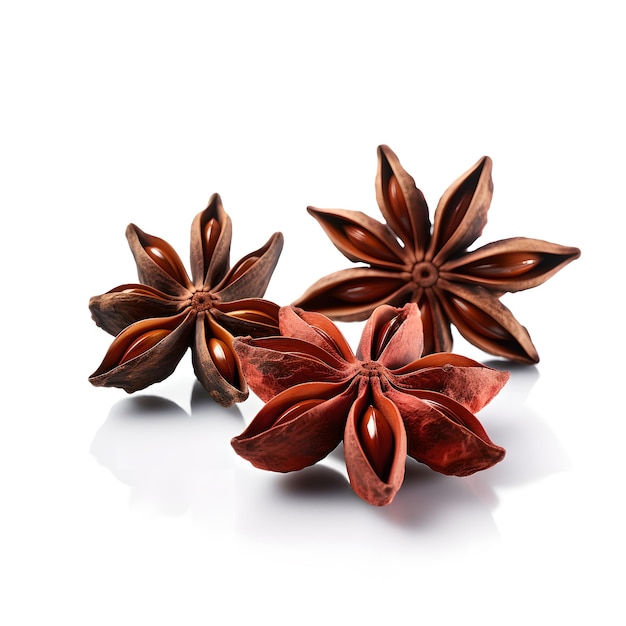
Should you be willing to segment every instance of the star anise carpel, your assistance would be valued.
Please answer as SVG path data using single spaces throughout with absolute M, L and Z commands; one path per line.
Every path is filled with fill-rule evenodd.
M 320 312 L 337 321 L 365 320 L 380 304 L 400 306 L 408 302 L 416 302 L 421 310 L 424 329 L 424 353 L 450 351 L 453 344 L 451 324 L 469 341 L 487 353 L 526 363 L 538 363 L 539 357 L 527 331 L 499 299 L 504 293 L 524 290 L 540 285 L 581 254 L 579 249 L 525 237 L 515 237 L 490 243 L 474 250 L 469 249 L 485 228 L 493 191 L 491 158 L 483 157 L 448 188 L 439 201 L 431 225 L 428 207 L 423 195 L 390 148 L 384 145 L 378 147 L 378 167 L 375 185 L 377 203 L 385 222 L 380 222 L 359 211 L 308 207 L 308 211 L 320 224 L 332 242 L 350 261 L 364 265 L 335 272 L 316 281 L 293 304 L 304 309 Z
M 327 316 L 293 307 L 282 307 L 279 312 L 280 336 L 235 338 L 234 345 L 250 388 L 266 403 L 243 432 L 231 442 L 236 452 L 258 468 L 279 472 L 300 470 L 323 459 L 343 441 L 347 473 L 353 490 L 367 502 L 380 506 L 390 503 L 403 483 L 407 454 L 443 474 L 464 476 L 489 467 L 501 460 L 506 452 L 491 441 L 475 416 L 500 390 L 509 378 L 509 373 L 490 368 L 463 356 L 447 353 L 422 356 L 422 320 L 416 303 L 409 303 L 400 308 L 384 305 L 377 307 L 365 325 L 355 354 L 335 324 Z
M 173 246 L 161 238 L 148 234 L 132 223 L 127 227 L 126 235 L 137 266 L 139 283 L 125 284 L 90 299 L 89 306 L 94 322 L 115 337 L 101 364 L 89 379 L 93 385 L 120 387 L 131 393 L 163 380 L 172 373 L 187 350 L 191 348 L 194 373 L 215 401 L 225 406 L 245 400 L 249 392 L 238 358 L 232 347 L 234 337 L 272 335 L 278 332 L 278 305 L 262 298 L 282 251 L 283 237 L 280 232 L 274 233 L 263 247 L 246 255 L 231 267 L 230 262 L 232 224 L 219 195 L 214 193 L 205 209 L 192 221 L 190 253 L 191 279 Z

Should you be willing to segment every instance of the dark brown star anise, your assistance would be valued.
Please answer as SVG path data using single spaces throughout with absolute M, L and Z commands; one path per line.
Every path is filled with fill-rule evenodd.
M 539 357 L 527 331 L 498 298 L 504 294 L 538 286 L 580 255 L 580 249 L 522 237 L 510 238 L 485 245 L 471 252 L 467 249 L 483 232 L 492 196 L 491 159 L 485 156 L 450 186 L 440 200 L 435 213 L 432 229 L 427 205 L 423 195 L 390 148 L 384 145 L 378 147 L 378 169 L 376 179 L 376 199 L 386 223 L 381 223 L 358 211 L 307 208 L 311 215 L 317 219 L 335 246 L 351 261 L 364 263 L 369 266 L 338 271 L 316 281 L 293 305 L 324 313 L 333 319 L 347 321 L 366 319 L 377 306 L 383 303 L 398 306 L 411 301 L 418 303 L 422 314 L 425 337 L 424 353 L 449 351 L 452 347 L 451 323 L 469 341 L 486 352 L 521 362 L 537 362 Z
M 234 346 L 251 389 L 266 403 L 241 435 L 232 439 L 232 445 L 238 454 L 258 468 L 280 472 L 299 470 L 324 458 L 343 440 L 346 466 L 351 485 L 357 495 L 372 504 L 381 506 L 390 503 L 403 482 L 406 454 L 444 474 L 464 476 L 492 466 L 504 457 L 504 449 L 492 443 L 474 414 L 485 406 L 500 390 L 509 378 L 509 373 L 495 370 L 463 356 L 447 353 L 440 353 L 422 357 L 422 323 L 417 304 L 410 303 L 401 308 L 378 306 L 366 324 L 355 356 L 339 330 L 325 315 L 292 307 L 282 307 L 279 313 L 280 337 L 237 338 Z
M 232 234 L 231 219 L 224 210 L 219 195 L 213 194 L 206 209 L 194 218 L 191 229 L 191 280 L 177 252 L 165 241 L 146 233 L 133 224 L 128 225 L 126 235 L 137 265 L 140 284 L 124 284 L 104 294 L 90 298 L 89 308 L 96 323 L 110 334 L 116 335 L 101 364 L 89 379 L 93 385 L 120 387 L 130 393 L 165 379 L 172 373 L 187 350 L 191 346 L 193 368 L 198 379 L 216 401 L 225 406 L 245 400 L 249 392 L 237 357 L 232 348 L 233 338 L 239 335 L 259 337 L 278 333 L 278 304 L 262 299 L 282 250 L 283 238 L 281 233 L 275 233 L 262 248 L 245 256 L 231 268 L 229 259 Z

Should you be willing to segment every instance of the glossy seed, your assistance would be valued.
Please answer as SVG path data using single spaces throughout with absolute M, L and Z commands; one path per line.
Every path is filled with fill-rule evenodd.
M 244 309 L 242 310 L 237 310 L 228 312 L 229 316 L 242 320 L 274 326 L 278 326 L 278 322 L 276 318 L 262 311 L 250 309 Z
M 391 211 L 400 224 L 405 234 L 410 234 L 411 230 L 408 211 L 404 195 L 401 189 L 398 181 L 395 175 L 392 174 L 388 182 L 388 200 Z
M 148 255 L 152 258 L 159 267 L 180 284 L 186 285 L 188 282 L 185 272 L 180 266 L 174 252 L 167 249 L 160 245 L 147 245 L 144 249 Z
M 388 194 L 391 207 L 396 215 L 399 217 L 406 214 L 407 210 L 407 206 L 403 194 L 396 176 L 392 174 L 388 182 Z
M 516 278 L 533 271 L 542 261 L 541 255 L 534 253 L 515 252 L 502 254 L 490 258 L 489 261 L 480 261 L 467 265 L 463 270 L 469 270 L 470 275 L 486 278 L 501 279 Z
M 457 310 L 463 319 L 463 325 L 468 327 L 485 337 L 499 341 L 505 340 L 509 340 L 511 336 L 504 328 L 483 311 L 466 301 L 453 296 L 449 300 Z
M 374 302 L 384 298 L 403 285 L 402 281 L 395 281 L 382 278 L 378 280 L 355 280 L 345 283 L 330 291 L 330 295 L 338 300 L 356 304 Z
M 395 316 L 384 324 L 376 336 L 375 344 L 375 348 L 373 352 L 373 357 L 376 361 L 380 356 L 392 337 L 396 332 L 400 325 L 400 321 L 399 316 Z
M 368 255 L 376 259 L 383 260 L 395 263 L 399 262 L 398 257 L 380 240 L 371 233 L 354 224 L 344 224 L 343 231 L 348 240 L 360 254 Z
M 382 482 L 387 480 L 392 464 L 395 445 L 393 432 L 387 420 L 380 411 L 370 405 L 363 414 L 358 424 L 358 436 L 364 452 L 373 469 Z
M 137 337 L 126 349 L 118 364 L 124 363 L 136 357 L 150 349 L 171 332 L 171 331 L 164 329 L 155 329 L 146 332 Z
M 236 358 L 231 350 L 225 342 L 212 336 L 208 342 L 208 349 L 211 357 L 219 373 L 226 381 L 232 385 L 236 384 L 238 371 Z
M 442 243 L 450 240 L 463 220 L 470 206 L 476 190 L 480 178 L 481 168 L 470 175 L 454 193 L 448 202 L 441 223 L 444 228 L 439 236 Z
M 312 399 L 303 400 L 294 404 L 286 410 L 274 421 L 273 426 L 282 425 L 293 420 L 319 404 L 325 402 L 325 400 L 312 398 Z
M 229 278 L 228 283 L 232 283 L 239 278 L 253 266 L 260 258 L 256 256 L 253 256 L 246 259 L 239 265 L 234 267 L 231 275 Z
M 221 228 L 219 223 L 215 218 L 211 218 L 203 227 L 203 249 L 205 264 L 208 264 L 213 255 L 215 248 L 221 232 Z
M 465 214 L 469 205 L 471 198 L 464 196 L 456 196 L 454 208 L 446 213 L 446 218 L 445 222 L 446 226 L 445 233 L 442 237 L 442 241 L 447 241 L 451 238 L 461 222 L 463 217 Z

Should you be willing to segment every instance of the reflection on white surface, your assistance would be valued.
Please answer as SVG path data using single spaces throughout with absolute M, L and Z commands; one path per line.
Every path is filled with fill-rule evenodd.
M 419 548 L 420 552 L 433 550 L 440 554 L 470 547 L 479 543 L 488 543 L 498 539 L 498 532 L 491 513 L 495 498 L 483 500 L 462 480 L 437 474 L 409 459 L 404 485 L 392 503 L 384 508 L 374 507 L 360 500 L 351 490 L 344 476 L 324 463 L 266 482 L 264 490 L 248 489 L 238 519 L 238 533 L 277 546 L 286 545 L 300 546 L 303 536 L 315 545 L 323 545 L 327 548 L 339 547 L 350 552 L 369 550 L 378 543 L 389 548 Z
M 196 515 L 213 517 L 214 503 L 220 501 L 220 515 L 232 491 L 233 474 L 229 439 L 243 428 L 242 414 L 237 407 L 224 408 L 214 403 L 197 384 L 192 394 L 192 410 L 191 415 L 177 404 L 162 397 L 143 395 L 124 399 L 113 406 L 105 422 L 96 434 L 91 446 L 91 452 L 99 462 L 110 470 L 117 479 L 131 487 L 130 502 L 132 508 L 154 514 L 181 516 L 190 511 Z
M 197 382 L 193 389 L 190 413 L 165 398 L 146 395 L 128 398 L 116 403 L 92 442 L 91 453 L 119 480 L 130 487 L 130 508 L 155 515 L 178 516 L 189 514 L 203 525 L 225 527 L 250 540 L 282 544 L 301 541 L 304 534 L 314 542 L 360 545 L 374 537 L 393 537 L 392 542 L 419 546 L 421 550 L 463 549 L 498 540 L 498 531 L 491 512 L 498 506 L 497 489 L 521 486 L 568 467 L 568 459 L 548 425 L 527 405 L 526 399 L 539 374 L 534 367 L 515 368 L 499 402 L 495 401 L 480 414 L 492 439 L 507 449 L 505 460 L 489 470 L 464 478 L 443 476 L 408 458 L 404 483 L 393 503 L 380 509 L 364 503 L 352 491 L 348 483 L 341 445 L 319 464 L 293 474 L 275 474 L 257 470 L 234 454 L 229 440 L 246 426 L 239 406 L 226 409 L 215 404 Z
M 521 486 L 553 474 L 571 468 L 571 462 L 557 437 L 544 420 L 534 409 L 528 399 L 530 393 L 539 376 L 536 367 L 506 363 L 506 367 L 511 373 L 511 379 L 493 402 L 479 414 L 491 439 L 506 449 L 507 453 L 503 461 L 487 471 L 490 482 L 495 488 Z M 498 362 L 487 364 L 493 367 L 503 367 Z

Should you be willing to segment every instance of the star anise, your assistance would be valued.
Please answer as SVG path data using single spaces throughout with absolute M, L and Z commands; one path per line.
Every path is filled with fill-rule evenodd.
M 95 322 L 110 334 L 116 335 L 101 364 L 88 380 L 96 386 L 116 386 L 130 393 L 165 379 L 172 373 L 187 350 L 191 346 L 193 368 L 198 379 L 216 401 L 225 406 L 245 400 L 249 392 L 237 357 L 232 348 L 233 338 L 238 335 L 259 337 L 278 333 L 278 304 L 262 299 L 282 250 L 283 238 L 281 232 L 274 233 L 263 247 L 245 256 L 231 268 L 229 259 L 232 234 L 231 219 L 224 210 L 219 195 L 213 194 L 206 209 L 194 218 L 191 229 L 191 280 L 177 252 L 166 241 L 146 233 L 133 224 L 127 226 L 126 235 L 137 265 L 140 284 L 125 284 L 90 299 L 89 307 Z
M 339 330 L 325 315 L 292 307 L 281 307 L 279 314 L 280 337 L 237 338 L 234 346 L 251 389 L 266 403 L 240 436 L 233 438 L 231 443 L 238 454 L 261 469 L 283 472 L 299 470 L 325 458 L 343 439 L 346 467 L 353 490 L 368 503 L 381 506 L 390 503 L 404 480 L 406 454 L 442 473 L 461 477 L 489 467 L 504 458 L 504 449 L 492 443 L 474 414 L 490 402 L 508 380 L 510 374 L 487 367 L 469 358 L 449 353 L 439 353 L 422 357 L 422 323 L 417 304 L 410 303 L 401 308 L 384 305 L 377 307 L 367 322 L 355 355 Z
M 482 234 L 493 192 L 491 158 L 483 157 L 447 189 L 438 203 L 431 229 L 428 207 L 423 195 L 390 148 L 383 145 L 378 147 L 378 167 L 376 179 L 376 199 L 386 223 L 381 223 L 359 211 L 308 208 L 309 213 L 316 218 L 335 246 L 351 261 L 364 263 L 368 266 L 338 271 L 317 281 L 293 304 L 308 310 L 321 312 L 336 320 L 350 321 L 366 319 L 377 306 L 383 303 L 398 306 L 411 301 L 418 303 L 422 314 L 425 337 L 425 354 L 452 349 L 451 323 L 469 341 L 486 352 L 521 362 L 537 362 L 539 357 L 527 331 L 499 299 L 505 292 L 514 292 L 538 286 L 580 255 L 580 250 L 536 239 L 517 237 L 490 243 L 472 251 L 467 249 Z

